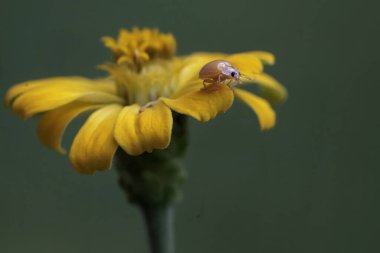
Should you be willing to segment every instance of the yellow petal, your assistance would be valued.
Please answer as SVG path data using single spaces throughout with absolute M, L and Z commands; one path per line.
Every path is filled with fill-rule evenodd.
M 261 129 L 266 130 L 271 128 L 275 125 L 276 119 L 276 115 L 274 111 L 266 100 L 244 90 L 239 89 L 235 88 L 234 91 L 235 95 L 249 106 L 257 114 Z
M 136 123 L 137 117 L 140 107 L 140 106 L 136 104 L 134 105 L 124 107 L 120 113 L 116 122 L 114 133 L 114 137 L 117 142 L 127 153 L 131 155 L 138 154 L 143 151 L 142 143 L 140 141 L 137 131 Z
M 264 73 L 260 73 L 262 74 L 255 75 L 253 79 L 254 82 L 258 84 L 261 88 L 262 96 L 274 103 L 283 102 L 287 97 L 287 91 L 277 80 L 270 76 Z
M 162 149 L 167 148 L 170 143 L 173 119 L 170 109 L 163 103 L 160 101 L 151 107 L 146 108 L 141 112 L 139 112 L 140 106 L 135 104 L 130 106 L 124 107 L 119 116 L 115 127 L 114 136 L 119 145 L 130 155 L 139 155 L 146 151 L 150 152 L 154 149 Z
M 95 91 L 100 91 L 105 92 L 116 95 L 116 86 L 113 80 L 103 78 L 93 80 L 85 78 L 79 77 L 54 77 L 56 78 L 51 78 L 36 80 L 29 81 L 18 84 L 10 88 L 7 92 L 5 98 L 5 102 L 7 106 L 10 106 L 13 101 L 19 96 L 33 90 L 40 88 L 54 89 L 65 88 L 75 90 L 79 90 L 86 91 L 84 90 Z
M 177 82 L 175 93 L 170 97 L 175 98 L 176 98 L 186 93 L 188 93 L 189 90 L 197 86 L 199 90 L 202 86 L 203 88 L 202 83 L 203 81 L 199 79 L 199 72 L 200 70 L 203 66 L 205 64 L 204 61 L 188 61 L 187 59 L 182 67 L 179 72 Z
M 92 174 L 96 172 L 96 171 L 105 170 L 111 167 L 113 157 L 118 146 L 113 136 L 114 127 L 119 113 L 122 109 L 122 106 L 113 104 L 102 108 L 93 113 L 79 131 L 74 140 L 70 152 L 70 159 L 75 169 L 81 173 Z
M 217 116 L 219 113 L 224 112 L 229 109 L 233 102 L 233 94 L 231 90 L 226 85 L 222 85 L 217 89 L 199 89 L 195 91 L 186 94 L 177 98 L 172 99 L 166 98 L 161 98 L 170 108 L 179 113 L 184 114 L 191 116 L 200 121 L 205 122 Z
M 160 101 L 151 107 L 147 108 L 138 115 L 137 120 L 137 125 L 138 129 L 141 134 L 142 145 L 144 149 L 150 152 L 154 149 L 164 149 L 168 147 L 170 143 L 173 122 L 172 113 L 170 109 L 162 102 Z
M 121 64 L 120 65 L 125 63 L 128 64 L 133 64 L 133 62 L 131 58 L 132 57 L 122 56 L 117 59 L 117 64 Z
M 80 87 L 75 88 L 68 86 L 69 87 L 63 86 L 59 87 L 49 86 L 43 86 L 45 87 L 36 88 L 19 96 L 15 100 L 12 105 L 12 109 L 20 116 L 25 119 L 30 117 L 37 113 L 47 111 L 53 109 L 71 102 L 75 100 L 80 100 L 84 102 L 103 103 L 105 104 L 110 103 L 124 103 L 123 99 L 117 96 L 102 92 L 92 92 L 91 90 Z
M 106 47 L 112 50 L 112 51 L 116 51 L 118 50 L 118 46 L 116 41 L 111 37 L 107 36 L 103 37 L 101 38 L 103 39 L 101 39 L 105 47 Z
M 101 107 L 101 105 L 92 104 L 80 102 L 75 101 L 66 105 L 45 113 L 39 122 L 37 130 L 38 135 L 42 143 L 52 148 L 61 153 L 66 153 L 65 149 L 62 148 L 61 144 L 61 140 L 64 132 L 68 124 L 76 117 L 83 112 L 95 109 Z
M 235 67 L 244 75 L 250 77 L 248 78 L 253 78 L 253 75 L 256 74 L 261 73 L 263 70 L 263 65 L 259 58 L 254 55 L 255 54 L 245 53 L 238 53 L 240 54 L 236 54 L 226 57 L 227 62 L 228 61 Z
M 117 86 L 114 80 L 113 79 L 108 77 L 108 78 L 90 79 L 88 79 L 91 88 L 89 89 L 93 90 L 105 92 L 113 95 L 117 95 L 117 90 L 118 92 Z
M 270 65 L 274 65 L 275 63 L 275 56 L 271 53 L 263 51 L 253 51 L 248 53 L 256 57 L 260 60 L 265 64 Z

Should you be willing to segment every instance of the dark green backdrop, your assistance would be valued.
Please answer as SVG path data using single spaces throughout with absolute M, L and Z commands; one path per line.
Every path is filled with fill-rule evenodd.
M 290 94 L 288 101 L 278 109 L 278 123 L 273 131 L 260 133 L 255 115 L 245 106 L 236 103 L 229 112 L 206 124 L 191 120 L 191 143 L 186 161 L 190 177 L 185 186 L 185 199 L 177 208 L 177 248 L 180 253 L 205 252 L 281 252 L 298 253 L 379 252 L 379 192 L 379 106 L 377 102 L 380 90 L 379 69 L 379 5 L 376 1 L 278 0 L 255 1 L 247 0 L 222 0 L 206 3 L 202 0 L 130 1 L 38 1 L 0 0 L 0 91 L 1 97 L 12 84 L 26 80 L 59 75 L 81 75 L 92 77 L 103 75 L 93 67 L 111 57 L 99 40 L 102 35 L 115 35 L 121 26 L 154 26 L 176 35 L 180 55 L 199 50 L 233 52 L 257 49 L 272 51 L 278 58 L 277 65 L 267 70 L 284 83 Z M 5 108 L 1 108 L 0 129 L 0 253 L 32 252 L 71 252 L 148 252 L 141 216 L 136 208 L 127 204 L 116 183 L 117 176 L 113 170 L 92 177 L 77 174 L 71 169 L 68 159 L 40 145 L 35 134 L 35 120 L 25 123 Z M 77 120 L 69 129 L 64 143 L 68 147 L 81 121 Z

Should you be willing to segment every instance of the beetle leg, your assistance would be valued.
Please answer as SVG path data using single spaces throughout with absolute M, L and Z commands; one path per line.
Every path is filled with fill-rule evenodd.
M 228 83 L 226 85 L 232 90 L 233 87 L 231 83 L 232 83 L 233 80 L 231 78 Z
M 219 73 L 218 78 L 217 84 L 220 84 L 221 82 L 221 73 L 220 75 Z
M 215 80 L 211 79 L 204 79 L 203 82 L 203 84 L 205 88 L 209 85 L 215 84 Z

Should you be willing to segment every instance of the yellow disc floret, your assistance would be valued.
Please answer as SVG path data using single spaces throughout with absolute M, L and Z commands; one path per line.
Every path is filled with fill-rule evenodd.
M 176 54 L 176 41 L 173 35 L 169 33 L 167 34 L 162 33 L 157 29 L 149 29 L 145 28 L 141 29 L 137 28 L 133 28 L 131 31 L 126 29 L 121 29 L 117 38 L 117 39 L 110 37 L 103 37 L 102 40 L 105 46 L 109 48 L 113 52 L 116 63 L 122 65 L 127 65 L 131 68 L 140 71 L 143 64 L 154 59 L 170 59 Z

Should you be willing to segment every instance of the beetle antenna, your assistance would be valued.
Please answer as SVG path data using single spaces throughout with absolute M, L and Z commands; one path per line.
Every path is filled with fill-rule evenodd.
M 241 78 L 251 81 L 253 80 L 253 79 L 243 74 L 240 74 Z

